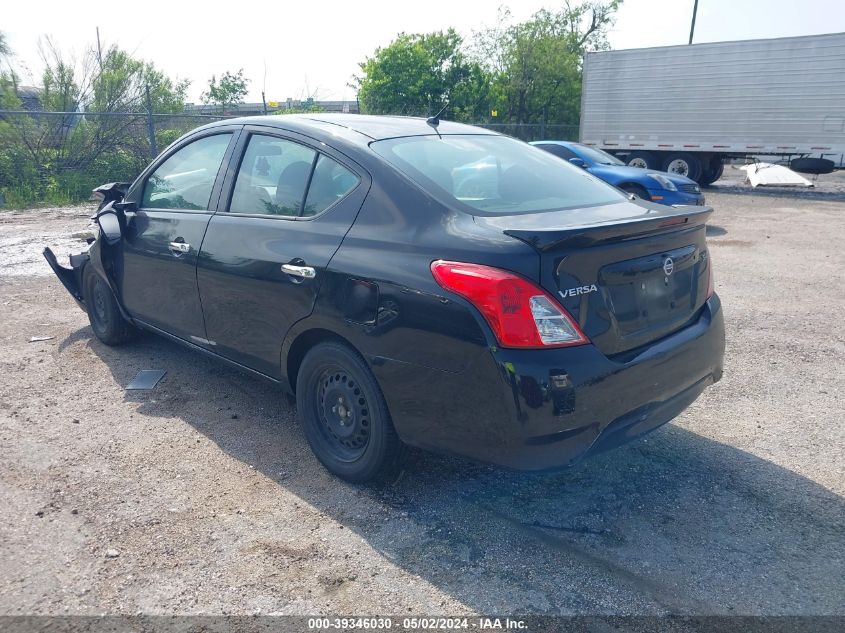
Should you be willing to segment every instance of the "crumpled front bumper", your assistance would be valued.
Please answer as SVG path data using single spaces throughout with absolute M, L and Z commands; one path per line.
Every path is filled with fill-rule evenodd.
M 43 252 L 44 257 L 62 284 L 83 311 L 87 311 L 82 290 L 82 272 L 85 265 L 89 260 L 89 255 L 87 252 L 69 256 L 70 264 L 70 269 L 59 264 L 55 255 L 48 246 Z

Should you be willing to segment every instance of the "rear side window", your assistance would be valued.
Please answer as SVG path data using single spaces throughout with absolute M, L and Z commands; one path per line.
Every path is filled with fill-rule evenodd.
M 396 138 L 371 143 L 371 148 L 434 196 L 446 203 L 480 215 L 498 215 L 539 212 L 613 203 L 625 198 L 620 192 L 581 169 L 526 143 L 499 135 L 445 135 Z
M 286 140 L 257 134 L 251 136 L 238 173 L 230 207 L 230 213 L 279 215 L 284 216 L 299 216 L 309 178 L 317 153 L 308 147 Z
M 253 134 L 250 139 L 239 170 L 230 205 L 230 213 L 276 215 L 293 217 L 302 216 L 313 216 L 323 212 L 355 188 L 359 181 L 358 177 L 334 160 L 307 147 L 288 140 L 257 134 Z
M 359 181 L 358 177 L 334 160 L 324 155 L 320 155 L 313 174 L 303 212 L 303 216 L 314 216 L 324 211 L 346 195 L 356 187 Z
M 148 208 L 187 210 L 208 210 L 210 195 L 225 153 L 231 139 L 231 134 L 225 133 L 201 138 L 183 147 L 169 157 L 154 171 L 145 184 L 141 206 Z

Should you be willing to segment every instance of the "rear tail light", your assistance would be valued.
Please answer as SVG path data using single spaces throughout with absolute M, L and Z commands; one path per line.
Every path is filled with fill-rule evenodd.
M 526 279 L 512 272 L 477 264 L 438 260 L 431 264 L 431 272 L 440 286 L 465 298 L 481 312 L 502 347 L 521 348 L 539 348 L 573 346 L 589 342 L 572 317 L 545 291 Z

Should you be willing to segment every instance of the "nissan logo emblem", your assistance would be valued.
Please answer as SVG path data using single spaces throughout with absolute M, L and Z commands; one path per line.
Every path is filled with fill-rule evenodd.
M 667 257 L 663 263 L 663 269 L 666 276 L 668 276 L 672 274 L 674 270 L 674 263 L 671 257 Z

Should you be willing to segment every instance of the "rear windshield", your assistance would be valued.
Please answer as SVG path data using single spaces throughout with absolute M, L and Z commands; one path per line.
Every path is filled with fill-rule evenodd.
M 624 197 L 620 192 L 584 171 L 540 149 L 509 137 L 489 135 L 444 135 L 395 138 L 371 143 L 372 149 L 436 197 L 448 203 L 458 202 L 470 212 L 478 214 L 506 214 L 538 212 L 617 202 Z

